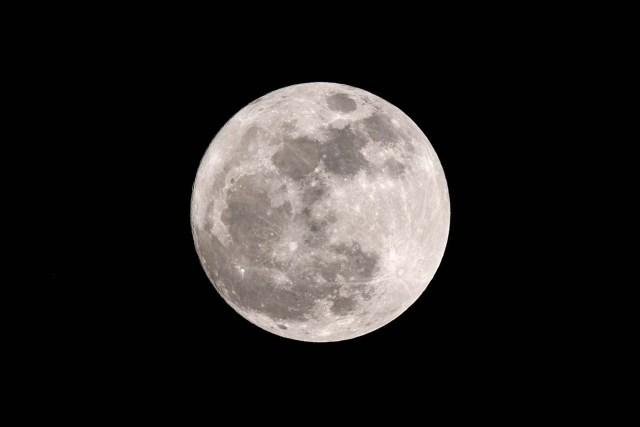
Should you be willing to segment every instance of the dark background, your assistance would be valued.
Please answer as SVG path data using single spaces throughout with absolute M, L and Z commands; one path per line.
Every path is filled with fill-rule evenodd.
M 133 413 L 165 417 L 184 396 L 210 420 L 221 423 L 224 415 L 240 422 L 253 415 L 267 421 L 308 423 L 324 417 L 336 424 L 345 411 L 382 420 L 390 413 L 394 424 L 406 424 L 401 415 L 410 414 L 421 423 L 434 411 L 453 417 L 542 418 L 560 408 L 590 417 L 607 395 L 625 404 L 613 391 L 627 389 L 616 384 L 600 386 L 599 380 L 630 382 L 632 369 L 620 362 L 632 353 L 636 309 L 627 294 L 635 281 L 620 266 L 633 264 L 632 226 L 617 228 L 635 198 L 634 164 L 635 158 L 614 142 L 632 146 L 634 132 L 621 129 L 633 121 L 633 86 L 623 78 L 633 71 L 628 43 L 637 24 L 622 22 L 635 14 L 588 6 L 526 8 L 457 5 L 451 14 L 396 3 L 369 4 L 351 12 L 346 2 L 290 6 L 206 3 L 200 10 L 170 4 L 147 6 L 6 5 L 2 30 L 3 112 L 3 173 L 5 258 L 2 285 L 4 377 L 8 409 L 17 409 L 21 418 L 89 415 L 99 419 Z M 372 333 L 346 342 L 317 344 L 287 340 L 262 331 L 236 314 L 213 289 L 201 268 L 192 242 L 189 218 L 191 189 L 200 159 L 217 132 L 232 115 L 254 99 L 285 85 L 326 80 L 361 87 L 396 105 L 417 123 L 438 153 L 449 184 L 452 217 L 449 241 L 441 266 L 423 296 L 394 322 Z M 181 426 L 190 411 L 179 412 Z
M 478 393 L 491 383 L 507 389 L 544 373 L 559 334 L 547 334 L 549 320 L 557 300 L 553 283 L 543 278 L 540 266 L 555 262 L 549 253 L 537 250 L 553 195 L 544 193 L 545 178 L 538 171 L 553 169 L 552 156 L 538 154 L 558 149 L 548 140 L 557 117 L 547 96 L 549 76 L 548 62 L 539 62 L 536 41 L 506 42 L 500 34 L 458 38 L 446 33 L 435 40 L 414 34 L 362 45 L 324 41 L 289 43 L 292 36 L 257 38 L 254 43 L 229 42 L 231 35 L 212 34 L 195 44 L 196 37 L 137 35 L 118 40 L 109 34 L 81 41 L 75 35 L 39 44 L 26 76 L 31 82 L 41 115 L 42 144 L 36 165 L 46 178 L 41 183 L 47 207 L 44 278 L 39 297 L 49 320 L 35 325 L 40 349 L 57 356 L 44 364 L 43 372 L 67 372 L 90 384 L 97 378 L 147 390 L 237 386 L 302 392 L 319 383 L 341 390 L 375 394 L 413 384 L 454 389 L 460 385 Z M 189 216 L 191 189 L 201 157 L 222 125 L 244 105 L 269 92 L 288 85 L 314 81 L 338 82 L 362 88 L 396 105 L 417 123 L 435 148 L 446 174 L 451 198 L 451 229 L 442 264 L 424 294 L 403 315 L 381 329 L 349 341 L 321 344 L 292 341 L 267 333 L 238 316 L 213 289 L 199 263 L 192 240 Z

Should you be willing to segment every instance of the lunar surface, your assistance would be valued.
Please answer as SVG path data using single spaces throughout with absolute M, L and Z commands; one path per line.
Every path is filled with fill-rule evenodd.
M 307 83 L 283 88 L 270 93 L 249 104 L 228 121 L 209 146 L 200 164 L 192 193 L 191 222 L 196 249 L 205 272 L 219 293 L 234 310 L 259 327 L 286 338 L 317 342 L 346 340 L 366 334 L 392 321 L 416 301 L 433 277 L 443 256 L 449 231 L 450 209 L 448 190 L 443 169 L 429 141 L 413 121 L 395 106 L 366 91 L 345 85 L 329 83 Z

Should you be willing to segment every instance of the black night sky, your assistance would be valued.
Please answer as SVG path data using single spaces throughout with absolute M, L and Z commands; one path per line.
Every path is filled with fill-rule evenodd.
M 540 138 L 535 126 L 549 119 L 535 102 L 544 98 L 544 85 L 534 78 L 537 64 L 491 38 L 443 39 L 426 43 L 417 39 L 404 50 L 400 38 L 393 46 L 359 51 L 351 42 L 344 50 L 314 42 L 302 49 L 278 40 L 231 44 L 225 37 L 205 38 L 211 43 L 193 43 L 189 37 L 140 35 L 126 42 L 105 36 L 84 42 L 68 36 L 63 44 L 41 42 L 38 52 L 39 64 L 49 64 L 47 74 L 30 68 L 40 110 L 55 112 L 40 123 L 45 135 L 36 166 L 48 176 L 41 184 L 46 198 L 48 232 L 42 251 L 47 253 L 40 301 L 51 315 L 34 329 L 41 349 L 49 348 L 60 365 L 44 366 L 43 373 L 59 367 L 152 388 L 169 383 L 220 386 L 234 382 L 225 378 L 230 373 L 240 382 L 267 384 L 289 383 L 298 390 L 306 379 L 333 382 L 342 389 L 357 384 L 447 383 L 461 381 L 485 383 L 513 371 L 530 376 L 536 367 L 522 368 L 536 352 L 537 326 L 546 322 L 536 303 L 551 291 L 549 282 L 539 282 L 540 273 L 533 267 L 546 261 L 531 256 L 540 225 L 531 219 L 539 216 L 541 193 L 538 183 L 526 172 Z M 217 132 L 234 113 L 256 98 L 283 86 L 312 81 L 338 82 L 362 88 L 396 105 L 417 123 L 435 149 L 446 173 L 451 201 L 451 225 L 447 248 L 438 272 L 422 297 L 395 321 L 370 334 L 348 341 L 324 344 L 297 342 L 266 333 L 237 315 L 214 290 L 201 267 L 193 245 L 189 217 L 191 190 L 200 159 Z M 62 300 L 55 308 L 47 302 Z

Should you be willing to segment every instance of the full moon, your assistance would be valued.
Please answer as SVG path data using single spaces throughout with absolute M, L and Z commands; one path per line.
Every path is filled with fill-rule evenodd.
M 251 102 L 228 121 L 211 142 L 198 168 L 191 199 L 191 226 L 197 252 L 203 268 L 216 290 L 237 313 L 261 328 L 279 336 L 302 341 L 322 342 L 346 340 L 366 334 L 394 320 L 417 300 L 432 279 L 442 259 L 448 236 L 451 206 L 444 172 L 432 145 L 416 124 L 398 108 L 373 94 L 351 86 L 332 83 L 306 83 L 282 88 Z

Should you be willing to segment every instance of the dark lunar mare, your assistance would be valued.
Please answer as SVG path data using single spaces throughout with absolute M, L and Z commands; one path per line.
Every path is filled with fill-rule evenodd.
M 284 174 L 295 180 L 301 180 L 314 171 L 321 161 L 325 166 L 327 171 L 344 176 L 353 175 L 362 169 L 366 169 L 369 164 L 360 150 L 366 145 L 367 141 L 363 136 L 353 131 L 349 125 L 342 129 L 331 129 L 327 130 L 328 137 L 326 141 L 318 141 L 307 136 L 294 138 L 286 136 L 282 139 L 283 145 L 271 158 L 273 164 Z
M 355 111 L 357 108 L 357 103 L 345 93 L 337 93 L 327 97 L 327 104 L 330 109 L 334 111 L 344 112 L 345 113 Z

